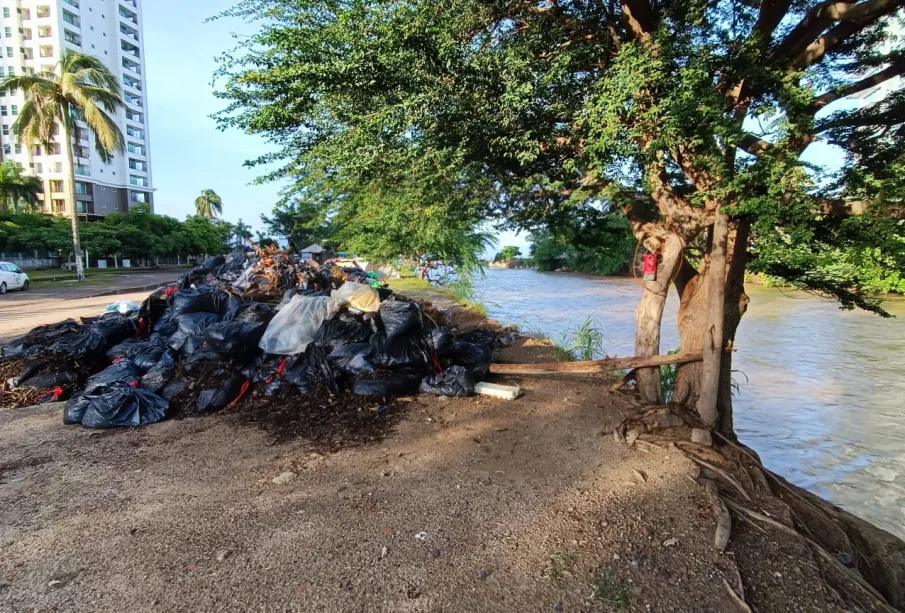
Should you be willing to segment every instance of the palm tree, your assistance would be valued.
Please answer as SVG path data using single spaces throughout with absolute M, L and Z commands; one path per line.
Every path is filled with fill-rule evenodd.
M 234 228 L 234 231 L 237 238 L 237 247 L 240 247 L 245 239 L 250 239 L 252 235 L 250 226 L 244 223 L 240 217 L 237 223 Z
M 96 150 L 103 163 L 110 163 L 115 152 L 125 152 L 125 139 L 111 115 L 119 111 L 124 105 L 118 80 L 97 57 L 65 49 L 55 71 L 7 78 L 0 83 L 0 89 L 21 90 L 26 100 L 12 128 L 19 141 L 29 148 L 38 145 L 49 151 L 54 148 L 59 134 L 66 161 L 70 216 L 76 265 L 77 278 L 80 282 L 85 278 L 80 246 L 76 205 L 73 146 L 81 140 L 83 129 L 79 123 L 86 124 L 88 130 L 94 134 Z
M 39 202 L 38 195 L 43 192 L 43 183 L 38 177 L 30 175 L 23 175 L 22 170 L 16 162 L 8 161 L 0 165 L 0 211 L 11 207 L 18 214 L 20 204 L 23 203 L 33 207 Z
M 201 196 L 195 199 L 195 204 L 197 215 L 208 219 L 212 219 L 218 215 L 222 214 L 222 199 L 212 189 L 206 189 L 201 191 Z

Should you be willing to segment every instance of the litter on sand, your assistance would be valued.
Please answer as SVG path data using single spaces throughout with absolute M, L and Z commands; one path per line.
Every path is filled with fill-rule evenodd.
M 157 289 L 142 304 L 114 302 L 99 316 L 40 326 L 0 347 L 0 408 L 22 406 L 50 400 L 67 400 L 63 422 L 91 428 L 130 427 L 154 423 L 169 417 L 245 407 L 248 419 L 264 426 L 292 423 L 292 430 L 318 438 L 327 446 L 373 439 L 399 406 L 393 398 L 419 392 L 449 397 L 479 393 L 514 398 L 513 388 L 482 383 L 491 363 L 495 336 L 491 333 L 456 334 L 433 310 L 427 317 L 421 304 L 393 293 L 377 280 L 396 271 L 369 272 L 351 260 L 335 260 L 322 265 L 272 248 L 211 257 L 168 286 Z

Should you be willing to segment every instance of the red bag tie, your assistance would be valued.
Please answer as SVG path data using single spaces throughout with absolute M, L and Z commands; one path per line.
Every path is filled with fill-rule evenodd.
M 240 389 L 239 393 L 235 399 L 231 402 L 229 406 L 233 406 L 243 397 L 250 385 L 250 381 L 244 381 Z

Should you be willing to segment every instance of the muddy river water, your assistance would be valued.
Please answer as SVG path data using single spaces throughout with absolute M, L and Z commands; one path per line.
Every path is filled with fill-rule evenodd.
M 751 285 L 745 288 L 752 300 L 738 331 L 733 365 L 739 389 L 734 400 L 736 429 L 741 440 L 756 450 L 771 470 L 905 539 L 905 302 L 890 301 L 884 306 L 897 317 L 887 320 L 866 312 L 841 312 L 836 304 L 806 294 Z M 565 273 L 491 269 L 475 283 L 476 297 L 486 305 L 491 318 L 541 332 L 556 340 L 589 317 L 605 334 L 604 352 L 612 357 L 633 355 L 633 314 L 642 290 L 634 280 Z M 679 346 L 675 318 L 679 300 L 671 288 L 664 320 L 661 353 Z

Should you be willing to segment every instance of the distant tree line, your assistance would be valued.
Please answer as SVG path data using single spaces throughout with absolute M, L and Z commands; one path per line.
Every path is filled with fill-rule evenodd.
M 183 221 L 170 217 L 151 213 L 148 205 L 138 205 L 127 212 L 111 214 L 98 221 L 78 221 L 82 247 L 92 256 L 119 256 L 132 259 L 156 260 L 156 258 L 220 253 L 228 251 L 235 234 L 235 226 L 225 221 L 211 220 L 198 216 L 189 216 Z M 73 247 L 70 223 L 67 218 L 51 216 L 29 211 L 16 213 L 9 210 L 0 213 L 0 252 L 27 252 L 35 250 L 46 250 L 63 255 L 71 255 Z

